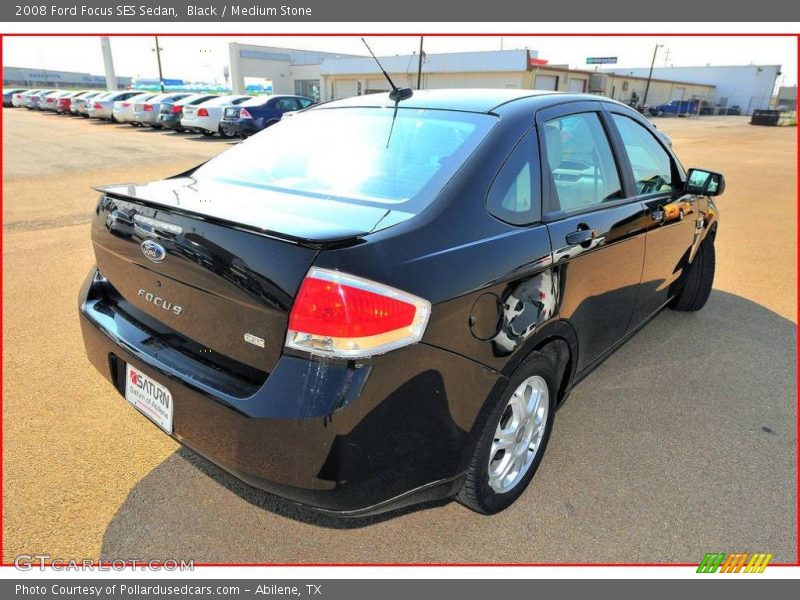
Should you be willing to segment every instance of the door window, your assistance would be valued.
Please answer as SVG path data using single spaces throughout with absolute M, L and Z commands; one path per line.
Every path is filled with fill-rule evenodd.
M 611 114 L 622 139 L 625 150 L 632 168 L 638 195 L 676 190 L 676 183 L 673 173 L 671 156 L 647 129 L 632 119 L 623 115 Z
M 560 117 L 546 122 L 544 127 L 547 152 L 547 159 L 553 179 L 556 195 L 556 210 L 569 211 L 585 209 L 600 204 L 620 199 L 624 197 L 615 159 L 607 136 L 598 114 L 593 112 L 587 112 Z
M 293 111 L 299 109 L 294 99 L 290 98 L 281 98 L 276 101 L 276 109 L 283 111 Z

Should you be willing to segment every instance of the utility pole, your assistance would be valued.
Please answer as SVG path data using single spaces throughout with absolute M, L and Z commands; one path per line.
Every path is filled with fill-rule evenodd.
M 155 50 L 157 60 L 159 77 L 160 91 L 163 93 L 165 90 L 163 75 L 162 70 L 162 66 L 160 54 L 161 48 L 159 47 L 158 36 L 154 36 L 155 38 L 155 45 L 154 52 Z
M 420 36 L 420 46 L 418 62 L 417 90 L 421 89 L 421 85 L 422 65 L 424 52 L 423 51 L 423 42 L 424 36 Z
M 652 77 L 652 74 L 657 54 L 658 49 L 664 45 L 657 44 L 654 49 L 653 57 L 651 63 L 645 90 L 644 95 L 642 102 L 642 105 L 646 105 L 651 81 Z

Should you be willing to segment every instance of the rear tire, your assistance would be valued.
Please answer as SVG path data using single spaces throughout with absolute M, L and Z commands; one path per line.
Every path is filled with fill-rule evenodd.
M 476 447 L 468 468 L 464 486 L 457 496 L 459 502 L 478 513 L 493 514 L 508 508 L 524 492 L 541 463 L 552 430 L 557 389 L 555 365 L 543 354 L 534 352 L 516 369 L 507 386 L 489 415 Z M 535 408 L 526 414 L 525 406 L 530 409 L 535 401 Z
M 685 273 L 683 287 L 670 306 L 673 310 L 688 311 L 698 311 L 706 304 L 712 288 L 715 271 L 715 250 L 713 238 L 709 237 L 700 246 L 693 262 Z
M 231 132 L 220 126 L 219 130 L 219 134 L 222 138 L 226 139 L 230 139 L 236 137 L 236 134 Z

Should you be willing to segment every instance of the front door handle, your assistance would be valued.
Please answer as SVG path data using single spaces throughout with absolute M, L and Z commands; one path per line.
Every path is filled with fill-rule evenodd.
M 566 235 L 566 242 L 571 245 L 586 245 L 596 238 L 597 233 L 594 229 L 582 228 Z

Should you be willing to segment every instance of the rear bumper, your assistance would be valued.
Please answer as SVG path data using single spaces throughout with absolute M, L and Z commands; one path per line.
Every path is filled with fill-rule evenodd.
M 173 399 L 173 437 L 248 484 L 321 511 L 346 516 L 359 516 L 387 511 L 410 504 L 449 497 L 459 490 L 486 399 L 498 390 L 503 380 L 498 374 L 460 356 L 421 343 L 358 365 L 283 355 L 263 385 L 243 394 L 232 378 L 162 344 L 107 302 L 93 281 L 94 269 L 83 286 L 79 300 L 81 329 L 90 362 L 124 395 L 125 363 L 129 363 L 169 389 Z
M 216 133 L 218 130 L 218 124 L 213 123 L 202 118 L 198 119 L 184 119 L 181 120 L 181 124 L 184 128 L 198 131 L 202 130 Z
M 160 114 L 159 117 L 159 123 L 166 128 L 180 130 L 184 128 L 181 124 L 181 119 L 177 116 L 173 114 Z
M 222 120 L 220 124 L 220 128 L 224 128 L 228 131 L 237 135 L 251 135 L 256 133 L 263 128 L 258 127 L 253 119 L 239 119 L 234 121 Z
M 139 111 L 134 113 L 132 120 L 139 123 L 144 124 L 150 125 L 159 123 L 159 113 L 155 111 Z

